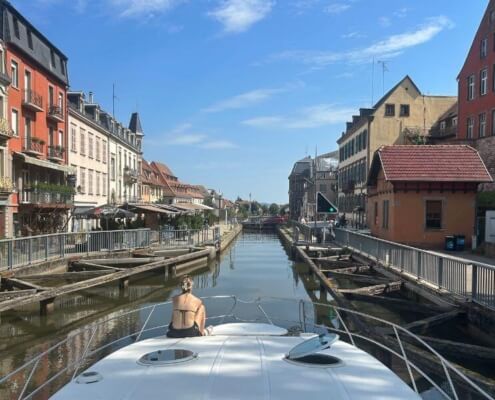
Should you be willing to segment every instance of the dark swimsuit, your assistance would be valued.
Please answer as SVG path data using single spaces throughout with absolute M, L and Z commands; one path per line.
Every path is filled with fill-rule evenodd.
M 174 328 L 172 322 L 169 325 L 167 333 L 167 337 L 172 338 L 178 338 L 193 337 L 202 336 L 199 330 L 199 327 L 195 321 L 192 326 L 188 328 L 178 329 Z M 203 304 L 201 303 L 196 310 L 197 311 L 188 310 L 174 309 L 174 311 L 178 311 L 181 313 L 183 322 L 185 319 L 185 313 L 190 312 L 195 312 L 195 316 Z

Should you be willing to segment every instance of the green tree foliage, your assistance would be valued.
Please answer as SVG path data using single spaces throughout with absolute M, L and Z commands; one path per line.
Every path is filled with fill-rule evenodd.
M 280 208 L 278 204 L 274 203 L 272 203 L 269 207 L 269 214 L 274 216 L 279 214 Z

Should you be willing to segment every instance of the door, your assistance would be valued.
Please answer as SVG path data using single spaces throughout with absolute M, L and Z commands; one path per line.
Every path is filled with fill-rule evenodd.
M 49 105 L 50 107 L 54 105 L 54 88 L 51 86 L 49 86 Z
M 30 192 L 27 190 L 29 186 L 29 171 L 27 170 L 23 170 L 22 173 L 22 181 L 21 183 L 22 187 L 21 198 L 21 202 L 26 203 L 24 202 L 29 202 L 29 196 Z

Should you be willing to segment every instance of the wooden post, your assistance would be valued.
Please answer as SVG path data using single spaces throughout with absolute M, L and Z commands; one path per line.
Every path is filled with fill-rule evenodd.
M 45 316 L 53 312 L 54 308 L 54 302 L 55 298 L 51 298 L 47 299 L 40 301 L 40 314 L 41 316 Z
M 128 297 L 129 293 L 129 278 L 127 277 L 119 280 L 119 293 L 120 297 Z

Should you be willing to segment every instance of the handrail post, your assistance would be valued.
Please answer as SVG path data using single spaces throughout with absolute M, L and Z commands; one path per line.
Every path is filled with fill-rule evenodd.
M 60 258 L 64 258 L 64 251 L 65 233 L 64 235 L 63 233 L 59 235 L 59 250 Z
M 443 287 L 443 267 L 444 261 L 443 257 L 439 256 L 438 259 L 438 278 L 437 276 L 438 281 L 438 285 L 439 289 Z
M 48 236 L 45 236 L 44 240 L 45 254 L 45 260 L 48 260 L 48 253 L 49 255 L 48 249 L 49 243 Z
M 89 255 L 90 251 L 90 239 L 91 235 L 88 231 L 86 234 L 86 240 L 87 246 L 86 244 L 87 250 L 87 255 Z
M 30 236 L 27 241 L 28 245 L 27 244 L 28 260 L 28 261 L 29 266 L 32 262 L 32 239 Z
M 421 279 L 422 267 L 421 262 L 422 264 L 421 252 L 419 249 L 417 252 L 416 250 L 417 260 L 417 278 L 418 280 Z
M 478 268 L 476 264 L 472 264 L 472 284 L 471 297 L 472 299 L 476 299 L 477 298 L 478 280 Z
M 14 241 L 12 240 L 11 239 L 8 243 L 8 256 L 7 254 L 8 261 L 8 269 L 13 269 L 13 245 Z

